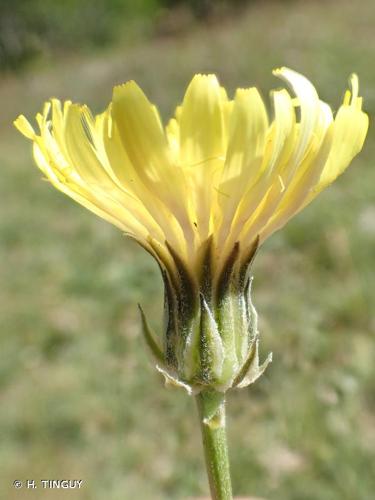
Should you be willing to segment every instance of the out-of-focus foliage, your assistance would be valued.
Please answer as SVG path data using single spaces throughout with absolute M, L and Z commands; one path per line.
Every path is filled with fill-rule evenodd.
M 94 46 L 103 46 L 114 40 L 118 35 L 121 27 L 131 29 L 132 24 L 138 20 L 146 20 L 153 17 L 160 2 L 156 0 L 139 0 L 135 2 L 131 0 L 67 0 L 63 1 L 49 0 L 0 0 L 0 68 L 15 68 L 35 55 L 42 52 L 66 50 Z
M 178 5 L 184 5 L 188 6 L 197 18 L 203 19 L 207 19 L 217 11 L 226 7 L 239 7 L 250 1 L 248 0 L 161 0 L 161 3 L 168 7 L 175 7 Z
M 165 12 L 177 8 L 185 7 L 197 18 L 206 19 L 226 7 L 238 7 L 247 0 L 97 0 L 0 0 L 0 69 L 16 69 L 37 55 L 72 50 L 106 46 L 118 37 L 131 36 L 135 33 L 150 30 Z

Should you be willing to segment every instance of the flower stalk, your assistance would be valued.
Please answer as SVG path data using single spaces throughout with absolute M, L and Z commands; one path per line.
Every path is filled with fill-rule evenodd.
M 207 472 L 211 494 L 213 500 L 232 500 L 232 491 L 228 451 L 226 432 L 225 405 L 225 400 L 223 394 L 213 391 L 201 391 L 196 397 L 201 428 L 203 446 L 205 457 Z

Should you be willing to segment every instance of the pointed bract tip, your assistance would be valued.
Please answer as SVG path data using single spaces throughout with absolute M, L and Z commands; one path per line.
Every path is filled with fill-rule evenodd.
M 164 364 L 165 362 L 163 351 L 159 345 L 155 335 L 149 326 L 146 317 L 142 308 L 138 302 L 138 307 L 140 312 L 142 323 L 142 332 L 145 340 L 153 355 L 155 356 L 156 360 Z

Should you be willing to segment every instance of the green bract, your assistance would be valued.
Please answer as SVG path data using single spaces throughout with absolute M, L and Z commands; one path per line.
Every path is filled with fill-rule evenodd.
M 259 336 L 257 324 L 257 314 L 251 300 L 251 287 L 252 279 L 249 274 L 250 268 L 258 246 L 258 241 L 250 248 L 246 260 L 240 259 L 240 250 L 238 242 L 229 256 L 221 273 L 216 279 L 212 277 L 213 256 L 211 239 L 209 238 L 202 253 L 200 273 L 196 276 L 192 276 L 182 261 L 170 246 L 168 247 L 178 273 L 169 274 L 167 270 L 162 269 L 165 291 L 165 321 L 163 341 L 164 345 L 159 347 L 156 335 L 152 333 L 142 311 L 143 329 L 145 338 L 157 360 L 158 368 L 164 375 L 167 383 L 184 387 L 190 394 L 195 394 L 205 389 L 213 389 L 223 393 L 233 387 L 244 387 L 252 383 L 262 374 L 272 358 L 271 353 L 261 366 L 258 353 Z

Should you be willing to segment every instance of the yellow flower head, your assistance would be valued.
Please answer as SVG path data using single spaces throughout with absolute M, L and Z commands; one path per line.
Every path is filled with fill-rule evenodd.
M 304 77 L 285 67 L 273 72 L 286 82 L 291 91 L 280 89 L 272 92 L 273 116 L 269 116 L 257 88 L 238 89 L 231 100 L 214 75 L 195 75 L 174 115 L 165 128 L 156 109 L 133 80 L 114 88 L 112 101 L 104 112 L 94 117 L 87 106 L 51 99 L 36 118 L 40 132 L 36 132 L 23 115 L 17 118 L 15 126 L 33 142 L 34 159 L 44 174 L 55 187 L 98 215 L 117 226 L 135 239 L 157 259 L 164 275 L 170 311 L 174 310 L 168 330 L 179 339 L 177 345 L 167 338 L 162 356 L 168 368 L 177 372 L 180 380 L 201 383 L 208 380 L 219 380 L 225 387 L 233 383 L 249 356 L 248 338 L 233 340 L 233 332 L 226 336 L 215 312 L 228 290 L 229 276 L 235 274 L 242 294 L 249 285 L 246 270 L 257 246 L 310 202 L 342 173 L 362 147 L 368 127 L 368 116 L 361 110 L 362 98 L 358 96 L 358 77 L 351 76 L 351 92 L 347 91 L 343 102 L 334 119 L 330 106 L 320 100 L 314 86 Z M 181 333 L 181 316 L 198 310 L 201 323 L 205 316 L 212 345 L 218 346 L 208 367 L 204 360 L 185 354 L 194 343 L 192 330 Z M 171 296 L 183 304 L 171 306 Z M 243 307 L 248 318 L 250 306 Z

